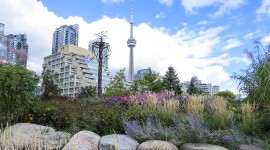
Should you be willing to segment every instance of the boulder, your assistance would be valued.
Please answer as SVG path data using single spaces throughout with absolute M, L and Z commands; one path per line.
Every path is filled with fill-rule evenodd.
M 161 150 L 178 150 L 178 149 L 175 145 L 171 143 L 166 141 L 156 140 L 148 140 L 150 141 L 146 141 L 140 144 L 137 150 L 152 150 L 156 149 Z
M 60 149 L 64 147 L 67 143 L 69 140 L 71 136 L 72 135 L 66 132 L 56 131 L 58 132 L 51 132 L 44 134 L 39 137 L 40 142 L 41 140 L 41 145 L 43 149 Z
M 237 150 L 265 150 L 262 148 L 258 147 L 250 145 L 249 145 L 242 144 L 238 146 Z
M 181 150 L 230 150 L 221 146 L 209 144 L 205 144 L 193 143 L 185 143 L 187 144 L 183 144 L 181 147 Z
M 118 134 L 111 134 L 113 135 L 109 135 L 103 136 L 100 140 L 99 149 L 102 150 L 109 150 L 113 149 L 122 150 L 136 150 L 139 145 L 139 143 L 137 141 L 130 137 L 126 135 Z
M 13 147 L 16 149 L 32 148 L 35 147 L 35 148 L 40 147 L 44 149 L 50 148 L 51 149 L 56 149 L 63 148 L 60 146 L 64 146 L 68 141 L 71 135 L 69 133 L 61 132 L 56 132 L 53 128 L 40 125 L 33 124 L 27 123 L 20 123 L 9 127 L 5 129 L 2 135 L 3 139 L 2 140 L 3 145 L 5 148 L 8 144 L 8 147 Z
M 81 131 L 72 136 L 72 137 L 69 142 L 68 142 L 66 146 L 64 146 L 63 150 L 75 150 L 73 149 L 80 150 L 97 150 L 99 145 L 99 142 L 101 137 L 95 133 L 90 131 Z

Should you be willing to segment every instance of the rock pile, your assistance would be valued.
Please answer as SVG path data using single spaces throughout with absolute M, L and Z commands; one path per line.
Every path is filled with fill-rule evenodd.
M 146 141 L 140 144 L 139 142 L 130 137 L 126 135 L 118 134 L 107 135 L 102 137 L 90 131 L 81 131 L 72 136 L 66 132 L 55 131 L 53 128 L 34 124 L 26 123 L 20 123 L 7 128 L 1 133 L 0 140 L 0 149 L 40 149 L 45 150 L 49 149 L 78 150 L 138 150 L 178 150 L 178 148 L 173 144 L 167 141 L 153 140 Z M 182 145 L 180 149 L 183 150 L 228 150 L 228 149 L 217 145 L 205 144 L 191 143 L 187 143 Z M 238 150 L 262 150 L 264 149 L 253 146 L 245 145 L 239 145 Z

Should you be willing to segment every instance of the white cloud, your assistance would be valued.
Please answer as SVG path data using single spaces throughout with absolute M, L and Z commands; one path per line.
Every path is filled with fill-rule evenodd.
M 163 12 L 158 13 L 155 17 L 156 19 L 165 18 L 166 16 L 167 15 Z
M 260 21 L 262 20 L 261 15 L 268 15 L 270 18 L 270 0 L 263 0 L 259 9 L 258 8 L 256 12 L 257 16 L 257 20 Z
M 205 20 L 203 20 L 197 23 L 199 25 L 205 25 L 209 24 L 209 22 Z
M 226 41 L 226 45 L 221 48 L 224 50 L 228 50 L 239 46 L 243 45 L 243 43 L 236 39 L 230 39 Z
M 123 0 L 102 0 L 103 3 L 111 4 L 114 3 L 120 3 L 125 1 Z
M 226 29 L 222 26 L 205 29 L 199 29 L 192 31 L 186 27 L 178 31 L 173 35 L 166 34 L 166 29 L 161 27 L 152 27 L 146 23 L 142 23 L 134 27 L 134 34 L 137 44 L 134 50 L 135 67 L 135 71 L 139 69 L 150 67 L 159 72 L 163 75 L 171 64 L 177 71 L 181 81 L 190 80 L 191 76 L 196 75 L 205 82 L 209 82 L 214 84 L 218 84 L 226 82 L 230 80 L 229 75 L 224 69 L 224 67 L 236 62 L 245 62 L 237 57 L 232 57 L 228 54 L 224 54 L 219 56 L 210 57 L 214 48 L 219 46 L 222 42 L 220 40 L 220 33 Z M 28 34 L 29 54 L 28 68 L 41 74 L 42 68 L 43 58 L 51 53 L 52 35 L 55 29 L 64 24 L 79 24 L 79 47 L 87 48 L 89 40 L 94 39 L 93 34 L 107 29 L 109 36 L 108 42 L 111 46 L 112 54 L 109 60 L 109 68 L 113 73 L 124 67 L 128 69 L 129 50 L 126 44 L 129 34 L 129 24 L 127 20 L 123 18 L 110 18 L 105 16 L 100 19 L 90 23 L 86 22 L 80 17 L 70 17 L 66 19 L 60 17 L 49 11 L 42 4 L 36 0 L 26 0 L 22 1 L 12 0 L 0 0 L 0 6 L 6 6 L 0 9 L 0 14 L 7 14 L 5 15 L 0 15 L 0 20 L 7 25 L 5 33 L 11 33 L 15 34 L 24 33 Z
M 213 16 L 216 17 L 223 15 L 225 13 L 227 13 L 234 9 L 236 9 L 242 5 L 243 3 L 244 5 L 245 0 L 182 0 L 182 4 L 185 9 L 187 13 L 191 13 L 191 14 L 196 12 L 196 9 L 204 7 L 213 6 L 218 6 L 218 10 L 215 12 Z
M 158 1 L 162 4 L 168 5 L 166 6 L 171 6 L 173 2 L 173 0 L 160 0 Z
M 242 38 L 247 39 L 253 39 L 255 34 L 256 33 L 252 32 L 247 34 Z
M 261 39 L 262 43 L 264 46 L 268 46 L 270 43 L 270 34 Z

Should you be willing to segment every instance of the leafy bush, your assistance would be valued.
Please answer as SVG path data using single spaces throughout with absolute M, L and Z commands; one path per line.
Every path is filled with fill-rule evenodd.
M 48 126 L 50 126 L 56 129 L 57 130 L 67 130 L 70 126 L 72 123 L 72 116 L 71 112 L 68 111 L 67 106 L 68 105 L 63 105 L 63 102 L 55 101 L 49 101 L 45 103 L 45 102 L 38 103 L 36 104 L 32 107 L 28 111 L 21 115 L 20 120 L 20 122 L 26 122 L 38 124 Z
M 34 96 L 33 92 L 39 80 L 39 77 L 33 72 L 21 67 L 9 65 L 4 65 L 0 63 L 0 112 L 1 117 L 0 120 L 5 126 L 7 122 L 9 125 L 12 121 L 17 122 L 17 118 L 22 111 L 25 109 L 29 106 L 36 100 Z

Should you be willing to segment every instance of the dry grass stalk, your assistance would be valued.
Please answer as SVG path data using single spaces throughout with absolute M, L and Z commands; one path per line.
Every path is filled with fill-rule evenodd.
M 187 101 L 186 106 L 186 111 L 191 113 L 195 115 L 196 114 L 202 114 L 204 110 L 204 102 L 197 96 L 190 96 Z

